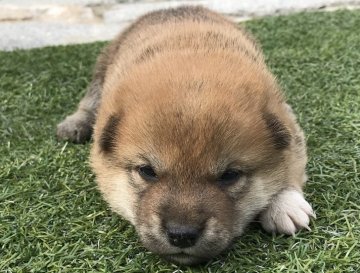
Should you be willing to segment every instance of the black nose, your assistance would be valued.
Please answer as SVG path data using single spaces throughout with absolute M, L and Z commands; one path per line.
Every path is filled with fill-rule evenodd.
M 200 236 L 201 230 L 195 227 L 184 225 L 167 224 L 166 226 L 166 230 L 168 238 L 169 241 L 171 245 L 181 248 L 185 248 L 189 247 L 194 246 L 199 236 Z

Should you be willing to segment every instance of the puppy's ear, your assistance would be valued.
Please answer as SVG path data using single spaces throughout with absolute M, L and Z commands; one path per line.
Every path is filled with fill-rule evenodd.
M 263 117 L 269 130 L 270 130 L 273 141 L 274 147 L 278 150 L 282 150 L 286 148 L 290 145 L 291 139 L 291 135 L 289 131 L 286 127 L 279 119 L 275 114 L 269 113 L 264 113 Z
M 114 114 L 109 117 L 102 131 L 99 143 L 100 149 L 100 150 L 106 154 L 108 154 L 113 152 L 116 146 L 116 142 L 118 131 L 119 125 L 120 127 L 121 118 L 119 114 Z

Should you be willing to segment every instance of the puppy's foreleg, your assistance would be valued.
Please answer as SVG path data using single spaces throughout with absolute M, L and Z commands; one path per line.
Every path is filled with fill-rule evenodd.
M 302 192 L 296 189 L 290 188 L 282 191 L 273 198 L 268 208 L 260 214 L 260 221 L 262 225 L 265 230 L 271 233 L 276 233 L 292 235 L 299 230 L 303 228 L 310 229 L 309 227 L 310 217 L 315 217 L 313 210 L 309 203 L 304 199 Z
M 305 138 L 301 129 L 296 122 L 296 118 L 291 108 L 288 104 L 284 104 L 284 106 L 291 118 L 293 119 L 295 126 L 294 138 L 295 140 L 290 148 L 292 151 L 291 155 L 287 160 L 289 175 L 288 179 L 289 183 L 288 187 L 281 191 L 276 195 L 274 196 L 269 205 L 260 215 L 260 222 L 265 230 L 272 233 L 279 233 L 291 235 L 303 228 L 310 229 L 309 226 L 310 218 L 315 216 L 312 208 L 308 202 L 303 197 L 302 187 L 306 181 L 307 177 L 305 171 L 305 167 L 307 159 L 306 153 Z

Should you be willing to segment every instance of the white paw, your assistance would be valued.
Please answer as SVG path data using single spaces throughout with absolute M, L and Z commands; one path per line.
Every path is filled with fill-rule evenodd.
M 315 215 L 310 205 L 304 198 L 301 193 L 295 190 L 285 190 L 275 197 L 275 198 L 270 205 L 265 211 L 260 214 L 260 221 L 262 225 L 265 230 L 271 233 L 280 233 L 284 234 L 293 235 L 299 230 L 303 228 L 310 230 L 309 226 L 310 218 L 311 217 L 315 218 Z

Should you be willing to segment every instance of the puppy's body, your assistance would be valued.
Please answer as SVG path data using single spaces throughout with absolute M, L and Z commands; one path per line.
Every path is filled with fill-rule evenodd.
M 306 179 L 305 171 L 306 155 L 304 136 L 290 108 L 285 102 L 272 74 L 267 70 L 261 53 L 247 34 L 219 15 L 199 7 L 185 7 L 176 9 L 151 13 L 141 18 L 113 41 L 99 58 L 88 93 L 80 103 L 78 111 L 58 125 L 58 137 L 80 142 L 90 138 L 94 121 L 94 142 L 91 159 L 100 190 L 112 208 L 135 225 L 145 246 L 155 252 L 180 263 L 194 263 L 213 257 L 228 246 L 234 237 L 241 235 L 245 226 L 258 214 L 266 231 L 292 234 L 302 227 L 307 227 L 313 211 L 302 195 L 302 187 Z

